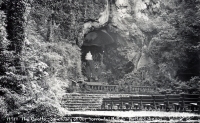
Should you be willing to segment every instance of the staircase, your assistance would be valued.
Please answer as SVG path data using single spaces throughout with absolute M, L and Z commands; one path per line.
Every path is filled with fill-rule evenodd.
M 81 93 L 83 94 L 75 93 L 68 93 L 65 95 L 64 96 L 62 100 L 62 105 L 61 103 L 62 107 L 63 107 L 69 110 L 69 111 L 73 111 L 82 110 L 82 111 L 87 110 L 97 110 L 101 109 L 102 99 L 108 97 L 127 97 L 131 95 L 132 94 L 87 94 Z

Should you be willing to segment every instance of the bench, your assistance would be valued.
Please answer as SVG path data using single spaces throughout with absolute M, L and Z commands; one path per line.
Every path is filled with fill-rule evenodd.
M 145 109 L 149 110 L 151 109 L 149 108 L 158 110 L 157 109 L 161 110 L 164 109 L 167 111 L 171 111 L 169 110 L 174 109 L 175 113 L 177 111 L 185 111 L 198 112 L 200 115 L 200 95 L 198 94 L 169 94 L 165 95 L 161 95 L 145 96 L 139 96 L 121 97 L 103 98 L 102 104 L 101 107 L 102 110 L 128 110 L 132 109 L 139 110 Z
M 138 110 L 141 109 L 141 104 L 140 106 L 141 102 L 140 97 L 138 96 L 130 96 L 129 98 L 131 99 L 129 99 L 131 107 L 129 108 L 134 109 Z
M 130 97 L 121 97 L 121 102 L 122 110 L 130 110 L 131 108 L 131 106 Z
M 118 110 L 122 109 L 121 100 L 121 98 L 117 97 L 114 97 L 110 98 L 110 99 L 112 103 L 111 104 L 111 110 Z
M 194 112 L 195 107 L 197 110 L 198 106 L 199 94 L 181 94 L 180 109 L 180 111 L 190 111 Z
M 153 108 L 157 110 L 157 109 L 161 110 L 164 109 L 165 105 L 164 103 L 165 99 L 165 95 L 154 95 L 153 98 Z
M 164 101 L 165 107 L 165 108 L 167 112 L 174 108 L 174 111 L 177 111 L 178 110 L 180 105 L 179 106 L 180 99 L 180 95 L 178 94 L 167 94 L 165 97 L 165 103 Z
M 150 108 L 153 109 L 153 96 L 140 96 L 140 101 L 141 99 L 140 105 L 141 103 L 141 109 L 144 109 L 142 108 L 149 110 Z
M 199 94 L 198 102 L 197 102 L 198 114 L 200 114 L 200 96 Z
M 103 98 L 102 105 L 101 106 L 102 110 L 111 110 L 112 109 L 111 106 L 112 102 L 110 98 Z

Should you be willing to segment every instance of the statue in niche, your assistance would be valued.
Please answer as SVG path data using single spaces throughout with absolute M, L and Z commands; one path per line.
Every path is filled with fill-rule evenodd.
M 94 68 L 94 63 L 92 55 L 90 51 L 86 54 L 85 58 L 87 61 L 86 62 L 85 71 L 87 78 L 88 76 L 88 81 L 90 82 L 93 76 L 92 74 L 95 72 L 93 72 Z
M 86 62 L 84 63 L 83 64 L 83 69 L 84 73 L 87 78 L 86 82 L 87 81 L 91 82 L 91 81 L 95 82 L 102 81 L 106 82 L 107 80 L 105 76 L 107 76 L 103 73 L 106 73 L 106 67 L 103 63 L 103 53 L 105 52 L 96 48 L 94 49 L 91 48 L 91 51 L 88 51 L 88 54 L 87 52 L 85 58 Z

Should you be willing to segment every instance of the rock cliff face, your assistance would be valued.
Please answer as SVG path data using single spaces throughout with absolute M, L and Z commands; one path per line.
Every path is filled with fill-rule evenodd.
M 113 71 L 122 71 L 118 72 L 117 76 L 121 75 L 123 76 L 125 72 L 123 65 L 132 62 L 134 69 L 128 72 L 138 71 L 139 69 L 147 66 L 153 64 L 152 58 L 147 55 L 150 42 L 152 38 L 157 32 L 157 28 L 155 28 L 155 24 L 158 27 L 156 21 L 159 21 L 156 14 L 159 14 L 159 10 L 160 6 L 160 1 L 158 0 L 151 1 L 151 0 L 115 0 L 111 1 L 106 2 L 104 11 L 100 13 L 100 17 L 98 22 L 88 22 L 84 24 L 83 35 L 87 35 L 87 33 L 92 31 L 93 29 L 97 30 L 101 30 L 102 28 L 106 29 L 108 33 L 112 35 L 115 41 L 115 43 L 105 46 L 105 56 L 104 63 Z

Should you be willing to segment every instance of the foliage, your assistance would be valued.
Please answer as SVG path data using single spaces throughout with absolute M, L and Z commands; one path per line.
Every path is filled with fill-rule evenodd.
M 24 25 L 23 27 L 24 21 L 24 17 L 23 15 L 25 11 L 25 7 L 24 2 L 23 0 L 11 1 L 13 0 L 9 0 L 6 2 L 7 8 L 7 12 L 6 10 L 7 18 L 7 29 L 8 37 L 7 37 L 11 42 L 11 44 L 9 46 L 9 50 L 14 50 L 16 54 L 20 53 L 22 49 L 24 38 Z
M 158 1 L 154 2 L 150 1 L 145 3 L 148 7 L 144 10 L 142 10 L 142 13 L 146 14 L 149 18 L 148 22 L 144 20 L 136 20 L 137 25 L 140 29 L 147 39 L 143 40 L 143 45 L 147 45 L 147 49 L 145 51 L 141 48 L 143 53 L 148 57 L 152 59 L 154 63 L 151 66 L 150 64 L 143 68 L 143 70 L 137 70 L 134 72 L 125 75 L 122 80 L 122 86 L 125 82 L 128 85 L 148 85 L 154 86 L 162 90 L 169 89 L 165 92 L 172 92 L 178 88 L 175 87 L 182 83 L 182 86 L 179 88 L 191 88 L 184 82 L 188 82 L 192 77 L 200 75 L 199 72 L 200 71 L 199 64 L 200 59 L 199 54 L 199 33 L 199 8 L 199 0 L 189 1 L 181 0 L 170 0 L 168 1 L 159 1 L 160 6 L 158 11 L 154 11 L 157 3 Z
M 0 11 L 0 21 L 1 19 L 0 24 L 0 31 L 1 29 L 0 36 L 0 65 L 1 69 L 0 71 L 0 75 L 3 75 L 4 74 L 6 70 L 4 69 L 6 69 L 5 67 L 6 63 L 5 65 L 6 57 L 5 59 L 6 54 L 6 50 L 9 43 L 9 42 L 6 37 L 7 37 L 6 29 L 5 26 L 6 28 L 5 19 L 6 17 L 4 12 Z
M 0 63 L 1 69 L 0 76 L 1 74 L 0 79 L 1 83 L 0 84 L 1 87 L 12 89 L 12 90 L 18 92 L 16 93 L 20 93 L 21 91 L 21 89 L 20 84 L 27 79 L 26 78 L 26 77 L 18 74 L 17 68 L 19 71 L 20 67 L 21 66 L 15 66 L 14 64 L 15 60 L 19 58 L 21 56 L 15 55 L 15 51 L 9 51 L 9 47 L 12 42 L 10 42 L 6 37 L 10 35 L 7 35 L 6 25 L 5 20 L 7 16 L 6 17 L 2 11 L 0 13 L 0 19 L 2 20 L 0 26 L 1 30 L 0 37 L 0 41 L 1 45 L 0 50 L 1 57 L 0 58 Z
M 36 25 L 31 19 L 27 20 L 27 25 L 25 29 L 23 21 L 24 4 L 23 1 L 5 1 L 8 8 L 6 10 L 6 16 L 1 12 L 1 20 L 5 20 L 0 22 L 1 33 L 0 34 L 0 43 L 2 44 L 0 49 L 1 55 L 0 64 L 5 71 L 1 71 L 2 76 L 0 76 L 0 88 L 8 90 L 2 97 L 7 97 L 3 100 L 2 107 L 5 103 L 5 111 L 8 110 L 8 112 L 2 112 L 1 115 L 4 115 L 16 111 L 20 114 L 23 114 L 24 111 L 19 110 L 22 108 L 26 112 L 37 106 L 39 102 L 44 102 L 48 100 L 41 100 L 47 98 L 51 104 L 56 104 L 58 109 L 60 100 L 62 96 L 65 92 L 64 88 L 68 87 L 68 79 L 73 78 L 80 76 L 79 67 L 77 60 L 80 56 L 77 52 L 79 48 L 74 47 L 69 44 L 45 43 L 45 40 L 39 35 L 35 29 Z M 24 100 L 20 100 L 17 98 L 23 94 L 27 98 L 26 96 L 30 96 L 31 100 L 35 101 L 32 108 L 28 108 L 29 103 Z M 4 23 L 6 18 L 10 23 Z M 15 46 L 16 50 L 12 48 Z M 75 54 L 70 54 L 73 52 Z M 10 39 L 11 41 L 6 40 Z M 65 71 L 66 73 L 62 72 Z M 16 13 L 19 12 L 19 14 Z M 17 38 L 17 40 L 14 39 Z
M 47 118 L 55 118 L 58 114 L 59 112 L 57 108 L 52 106 L 50 103 L 45 103 L 47 102 L 43 103 L 42 103 L 37 106 L 33 111 L 32 109 L 32 111 L 35 115 L 36 113 L 35 118 L 40 118 L 41 116 L 45 116 Z M 50 112 L 52 113 L 49 113 Z
M 200 59 L 198 55 L 199 51 L 199 48 L 198 50 L 194 47 L 198 47 L 199 43 L 199 26 L 200 24 L 198 20 L 199 16 L 198 14 L 199 12 L 198 6 L 200 4 L 198 0 L 193 0 L 195 1 L 184 1 L 180 2 L 174 12 L 170 13 L 169 16 L 169 17 L 171 17 L 166 20 L 177 30 L 176 39 L 180 40 L 180 43 L 177 44 L 178 48 L 178 49 L 176 50 L 180 52 L 181 49 L 181 53 L 186 54 L 183 56 L 179 56 L 179 59 L 183 60 L 177 64 L 179 64 L 185 65 L 179 67 L 179 71 L 180 71 L 183 73 L 193 73 L 185 80 L 189 80 L 192 76 L 198 76 L 199 74 L 199 68 L 197 67 L 199 64 L 199 62 L 198 62 Z M 191 56 L 196 55 L 193 57 Z
M 186 93 L 199 93 L 200 91 L 200 85 L 199 87 L 200 83 L 200 78 L 196 76 L 194 77 L 192 77 L 189 81 L 185 81 L 184 83 L 184 81 L 180 82 L 180 83 L 177 88 L 178 89 L 179 89 Z
M 0 97 L 0 116 L 2 119 L 0 119 L 0 121 L 4 118 L 5 118 L 6 114 L 8 113 L 7 108 L 7 106 L 4 100 L 6 98 Z
M 193 76 L 199 76 L 199 71 L 198 64 L 199 58 L 198 54 L 200 49 L 195 48 L 199 46 L 199 42 L 198 38 L 199 32 L 198 25 L 199 27 L 198 17 L 197 13 L 199 12 L 198 5 L 199 7 L 199 0 L 189 1 L 175 1 L 170 1 L 166 2 L 161 0 L 161 7 L 158 15 L 151 15 L 151 19 L 156 18 L 156 23 L 154 25 L 158 33 L 154 35 L 150 42 L 148 49 L 148 54 L 153 60 L 155 64 L 152 69 L 151 66 L 149 74 L 152 79 L 152 82 L 156 83 L 156 87 L 167 89 L 168 88 L 173 90 L 178 89 L 174 87 L 179 80 L 183 80 L 179 82 L 188 81 Z M 189 77 L 182 77 L 186 75 Z
M 92 20 L 94 21 L 97 20 L 98 16 L 101 11 L 100 11 L 104 6 L 105 1 L 104 0 L 96 2 L 95 1 L 73 0 L 68 0 L 64 1 L 60 0 L 46 0 L 42 1 L 40 0 L 36 0 L 31 3 L 32 7 L 31 16 L 35 21 L 37 23 L 38 31 L 47 41 L 53 41 L 53 42 L 57 40 L 71 42 L 69 43 L 75 44 L 79 44 L 78 39 L 81 35 L 80 34 L 82 33 L 83 23 L 87 21 Z
M 147 69 L 143 69 L 145 68 L 141 69 L 135 72 L 134 71 L 130 73 L 126 74 L 125 75 L 122 79 L 118 80 L 120 81 L 118 82 L 122 90 L 127 91 L 129 87 L 142 86 L 146 86 L 157 87 L 155 80 L 150 77 L 153 77 L 148 74 L 149 70 Z

